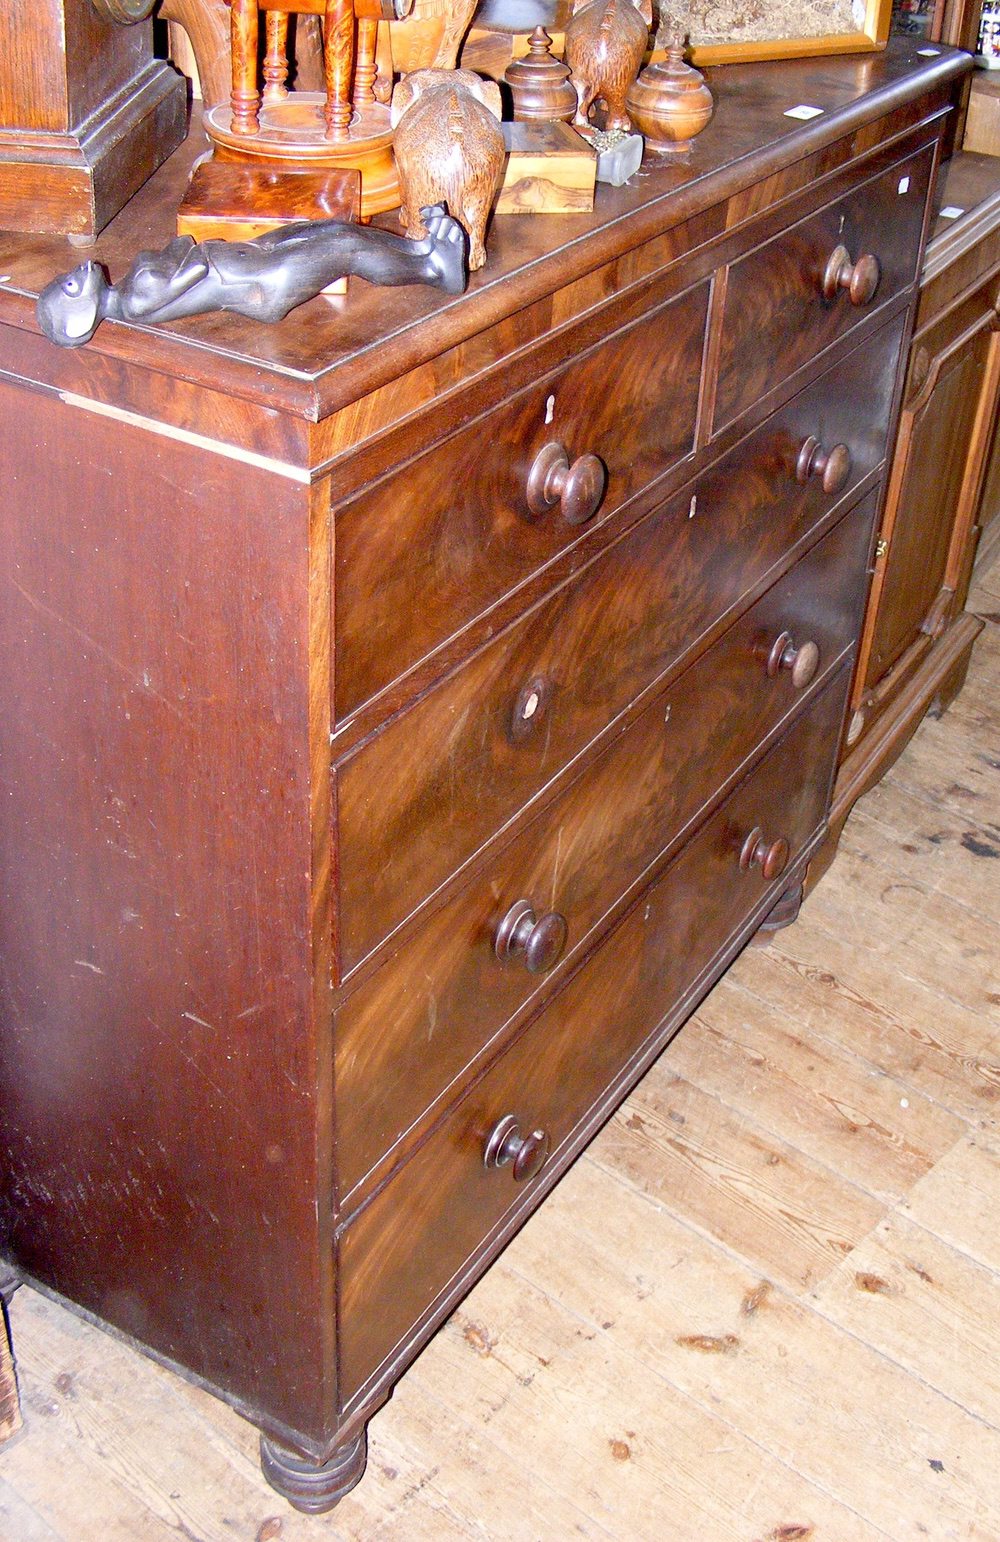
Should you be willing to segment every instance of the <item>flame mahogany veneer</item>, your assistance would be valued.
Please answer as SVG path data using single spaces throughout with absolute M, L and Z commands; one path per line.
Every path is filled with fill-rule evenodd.
M 0 236 L 0 425 L 5 489 L 0 528 L 0 1249 L 11 1266 L 221 1395 L 261 1426 L 266 1476 L 300 1508 L 329 1508 L 363 1473 L 366 1424 L 414 1355 L 760 925 L 793 917 L 808 858 L 824 836 L 935 162 L 967 61 L 946 49 L 924 59 L 903 41 L 875 56 L 726 68 L 712 82 L 718 111 L 683 167 L 653 165 L 632 188 L 602 188 L 591 214 L 496 221 L 487 265 L 462 298 L 354 286 L 345 300 L 311 302 L 271 329 L 223 315 L 146 329 L 106 322 L 86 349 L 56 351 L 36 331 L 32 297 L 75 259 L 61 238 Z M 197 145 L 192 142 L 109 225 L 97 253 L 117 277 L 138 248 L 163 243 Z M 801 102 L 823 108 L 809 123 L 784 116 Z

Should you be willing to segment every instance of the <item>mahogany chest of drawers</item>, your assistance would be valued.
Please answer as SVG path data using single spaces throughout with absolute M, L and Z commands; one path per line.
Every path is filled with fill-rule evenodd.
M 409 1361 L 759 926 L 793 917 L 808 859 L 824 835 L 930 194 L 964 57 L 897 44 L 880 56 L 719 70 L 717 115 L 686 166 L 647 168 L 633 188 L 602 189 L 593 215 L 497 220 L 487 266 L 460 299 L 355 286 L 346 300 L 312 302 L 272 330 L 220 315 L 149 330 L 107 322 L 84 350 L 55 351 L 34 327 L 32 296 L 73 259 L 59 240 L 0 237 L 0 443 L 3 449 L 0 765 L 0 1247 L 11 1265 L 221 1394 L 262 1427 L 265 1472 L 297 1505 L 326 1508 L 362 1474 L 367 1421 Z M 175 158 L 105 233 L 97 253 L 113 271 L 167 236 L 187 165 Z

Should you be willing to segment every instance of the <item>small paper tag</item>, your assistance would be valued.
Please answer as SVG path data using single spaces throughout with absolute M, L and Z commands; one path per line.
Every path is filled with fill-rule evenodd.
M 790 118 L 801 120 L 808 120 L 823 114 L 824 109 L 813 106 L 803 104 L 785 111 L 783 115 Z
M 945 206 L 939 212 L 939 217 L 945 219 L 952 220 L 957 218 L 964 214 L 964 209 L 957 206 Z
M 899 180 L 897 191 L 899 195 L 903 195 L 909 190 L 910 184 L 910 180 L 909 176 L 904 176 Z

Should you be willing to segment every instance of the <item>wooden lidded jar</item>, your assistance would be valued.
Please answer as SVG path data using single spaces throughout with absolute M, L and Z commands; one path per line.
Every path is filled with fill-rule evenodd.
M 681 156 L 689 153 L 691 141 L 707 126 L 714 109 L 714 101 L 701 73 L 683 60 L 684 34 L 673 22 L 665 30 L 666 59 L 654 62 L 642 71 L 627 93 L 626 107 L 636 127 L 644 136 L 647 146 L 657 152 Z
M 577 95 L 569 79 L 570 69 L 551 54 L 551 37 L 540 24 L 530 34 L 528 55 L 508 65 L 504 78 L 512 92 L 514 121 L 571 121 L 577 108 Z

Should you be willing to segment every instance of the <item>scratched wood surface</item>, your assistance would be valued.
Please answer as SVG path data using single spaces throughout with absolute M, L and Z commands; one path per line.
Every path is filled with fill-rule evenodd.
M 26 1430 L 0 1453 L 0 1542 L 302 1542 L 583 1537 L 700 1542 L 848 1542 L 1000 1538 L 1000 1128 L 1000 567 L 974 590 L 972 606 L 988 618 L 965 690 L 942 721 L 926 721 L 896 768 L 853 812 L 835 863 L 793 928 L 746 952 L 539 1213 L 447 1324 L 372 1424 L 368 1476 L 330 1517 L 294 1515 L 261 1482 L 254 1431 L 221 1405 L 35 1293 L 19 1290 L 11 1310 Z

